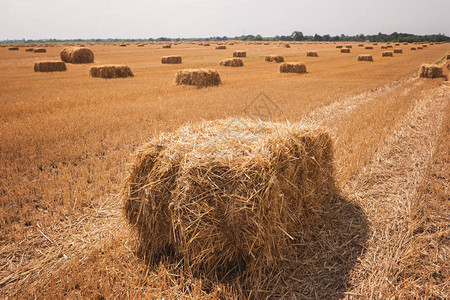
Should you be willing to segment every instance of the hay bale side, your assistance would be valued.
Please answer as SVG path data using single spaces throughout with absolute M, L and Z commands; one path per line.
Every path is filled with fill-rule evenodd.
M 417 50 L 422 50 L 424 48 L 420 46 L 419 47 L 418 45 Z
M 279 72 L 282 73 L 306 73 L 306 65 L 303 63 L 298 62 L 296 63 L 282 63 L 279 68 Z
M 34 65 L 34 71 L 37 72 L 58 72 L 65 71 L 67 70 L 66 65 L 64 62 L 60 61 L 44 61 L 42 62 L 36 62 Z
M 382 57 L 393 57 L 393 52 L 391 51 L 383 51 L 382 53 Z
M 20 49 L 17 47 L 9 47 L 8 50 L 11 51 L 17 51 Z
M 416 47 L 412 47 L 409 49 L 413 51 L 417 50 Z
M 368 50 L 373 50 L 373 46 L 366 46 L 365 49 Z
M 217 50 L 223 50 L 227 49 L 226 46 L 222 45 L 219 45 L 214 48 Z
M 33 52 L 34 50 L 34 48 L 26 48 L 25 51 L 28 52 Z
M 37 48 L 32 50 L 34 51 L 32 52 L 37 53 L 45 53 L 48 51 L 44 48 Z
M 244 51 L 234 51 L 233 53 L 233 57 L 246 57 L 246 52 Z
M 79 64 L 90 63 L 94 62 L 94 53 L 90 49 L 82 47 L 68 47 L 70 48 L 65 48 L 60 52 L 60 56 L 61 60 L 67 63 Z
M 163 45 L 162 48 L 171 48 L 172 45 L 170 44 L 165 44 L 167 45 Z
M 362 54 L 358 56 L 358 61 L 373 61 L 373 59 L 372 55 L 366 54 Z
M 265 57 L 265 61 L 268 62 L 274 62 L 279 63 L 284 62 L 284 57 L 280 55 L 269 55 Z
M 450 54 L 447 54 L 446 56 L 446 60 L 450 60 Z
M 186 70 L 181 70 L 176 73 L 175 78 L 175 84 L 180 85 L 192 85 L 198 87 L 217 86 L 221 84 L 221 79 L 219 74 L 216 70 L 206 69 L 184 69 Z
M 358 44 L 358 47 L 364 47 L 364 44 Z
M 99 66 L 95 66 L 91 67 L 90 72 L 90 76 L 93 77 L 109 79 L 112 78 L 120 78 L 133 77 L 134 75 L 129 66 L 123 65 L 97 65 Z
M 394 51 L 394 53 L 401 54 L 403 53 L 402 49 L 398 48 L 395 48 Z
M 443 73 L 443 68 L 434 64 L 422 64 L 419 69 L 419 77 L 424 78 L 437 78 L 442 77 Z
M 161 59 L 161 63 L 164 64 L 181 64 L 182 62 L 182 57 L 180 56 L 163 56 Z
M 346 45 L 345 48 L 351 49 L 352 47 L 352 45 Z
M 222 66 L 239 67 L 243 66 L 244 64 L 243 60 L 239 58 L 230 58 L 228 59 L 224 59 L 220 61 L 220 65 Z
M 387 49 L 387 47 L 385 46 L 381 46 L 381 49 Z
M 350 53 L 350 49 L 348 48 L 341 48 L 340 51 L 340 53 Z
M 307 51 L 306 56 L 311 57 L 318 57 L 318 53 L 315 51 Z
M 343 48 L 343 46 L 341 45 L 337 45 L 336 48 L 339 49 Z
M 162 134 L 138 150 L 136 159 L 122 188 L 121 193 L 126 217 L 139 236 L 149 259 L 157 260 L 171 249 L 183 257 L 184 262 L 194 273 L 214 277 L 232 270 L 239 272 L 250 270 L 246 275 L 258 281 L 258 271 L 274 265 L 281 259 L 290 257 L 291 245 L 308 232 L 308 227 L 315 223 L 315 216 L 329 201 L 334 193 L 333 170 L 332 159 L 333 155 L 332 144 L 329 134 L 321 128 L 282 123 L 262 123 L 246 120 L 226 119 L 187 125 L 170 134 Z

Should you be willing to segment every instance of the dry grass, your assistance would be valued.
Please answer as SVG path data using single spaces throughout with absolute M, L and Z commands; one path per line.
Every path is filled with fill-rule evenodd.
M 273 121 L 286 119 L 295 122 L 316 111 L 324 111 L 323 123 L 335 137 L 336 165 L 338 184 L 350 187 L 350 193 L 334 199 L 320 217 L 327 221 L 311 230 L 312 234 L 296 246 L 297 259 L 295 264 L 279 267 L 285 271 L 272 278 L 282 283 L 272 298 L 342 298 L 360 294 L 382 298 L 418 298 L 449 297 L 445 272 L 448 252 L 439 238 L 442 226 L 437 224 L 437 232 L 416 230 L 417 239 L 404 239 L 412 248 L 403 247 L 395 232 L 414 231 L 416 225 L 387 225 L 388 221 L 402 219 L 409 202 L 387 202 L 378 209 L 369 206 L 373 197 L 401 199 L 414 191 L 397 178 L 411 178 L 403 174 L 392 181 L 392 170 L 403 170 L 405 160 L 377 154 L 384 145 L 390 145 L 393 150 L 421 163 L 433 142 L 400 144 L 390 136 L 407 136 L 418 128 L 417 123 L 404 122 L 415 104 L 442 84 L 442 79 L 397 81 L 417 73 L 418 66 L 424 62 L 434 62 L 448 52 L 448 44 L 435 45 L 424 51 L 408 51 L 392 60 L 377 60 L 370 64 L 356 63 L 355 58 L 365 50 L 355 47 L 351 55 L 339 55 L 332 44 L 314 44 L 321 56 L 308 61 L 308 74 L 304 76 L 279 76 L 274 65 L 262 63 L 271 46 L 245 45 L 249 53 L 261 53 L 246 59 L 246 68 L 222 68 L 221 75 L 225 83 L 218 88 L 195 89 L 171 85 L 177 66 L 161 65 L 160 58 L 169 51 L 151 43 L 145 48 L 92 45 L 97 61 L 131 65 L 138 76 L 130 80 L 93 80 L 88 77 L 89 65 L 69 66 L 69 71 L 37 74 L 29 67 L 35 60 L 23 51 L 13 53 L 0 47 L 0 89 L 1 93 L 0 130 L 0 298 L 101 298 L 212 299 L 237 297 L 241 292 L 238 280 L 230 285 L 214 281 L 196 278 L 190 270 L 178 265 L 179 261 L 164 261 L 158 266 L 147 265 L 145 258 L 137 256 L 138 242 L 125 225 L 117 195 L 131 156 L 137 147 L 166 131 L 172 131 L 185 123 L 245 115 L 245 109 L 262 90 L 276 103 L 282 113 L 268 118 Z M 176 46 L 182 55 L 185 68 L 213 68 L 217 66 L 217 50 L 180 43 Z M 309 44 L 292 44 L 292 49 L 276 48 L 289 62 L 303 60 Z M 438 125 L 434 120 L 444 109 L 439 105 L 428 114 L 416 114 L 418 121 Z M 363 185 L 356 185 L 353 175 L 362 172 L 372 177 Z M 445 219 L 434 210 L 424 210 L 436 224 Z M 439 176 L 433 176 L 434 191 L 446 191 Z M 414 182 L 428 182 L 433 170 L 414 177 Z M 47 56 L 58 57 L 61 47 L 48 47 Z M 370 161 L 392 163 L 391 167 L 372 168 Z M 230 51 L 242 49 L 244 44 L 227 45 Z M 382 49 L 374 49 L 371 54 L 381 56 Z M 381 239 L 387 231 L 392 240 Z M 433 197 L 424 192 L 422 199 Z M 434 98 L 426 103 L 439 103 Z

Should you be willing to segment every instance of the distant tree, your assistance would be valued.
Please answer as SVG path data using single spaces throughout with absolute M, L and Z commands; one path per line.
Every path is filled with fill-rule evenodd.
M 294 31 L 291 35 L 292 40 L 295 41 L 300 41 L 304 40 L 304 37 L 302 32 L 298 31 Z

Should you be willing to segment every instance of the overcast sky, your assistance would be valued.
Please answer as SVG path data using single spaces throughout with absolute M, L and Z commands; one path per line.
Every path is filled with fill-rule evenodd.
M 56 38 L 60 39 L 91 38 L 134 38 L 236 36 L 249 34 L 267 36 L 288 35 L 297 30 L 302 31 L 304 35 L 323 34 L 339 35 L 343 33 L 350 35 L 362 33 L 369 34 L 400 32 L 419 34 L 443 33 L 450 36 L 450 0 L 374 0 L 370 1 L 358 0 L 235 0 L 224 1 L 204 0 L 163 0 L 157 1 L 127 0 L 0 0 L 0 40 L 9 39 L 33 39 Z

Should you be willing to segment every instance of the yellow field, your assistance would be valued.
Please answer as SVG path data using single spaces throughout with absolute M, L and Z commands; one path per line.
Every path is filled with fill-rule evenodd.
M 271 297 L 324 298 L 388 298 L 392 297 L 449 298 L 449 275 L 448 210 L 435 209 L 447 205 L 450 178 L 448 137 L 450 85 L 442 79 L 423 79 L 416 76 L 420 64 L 436 62 L 449 52 L 450 44 L 430 45 L 422 50 L 410 51 L 410 46 L 400 45 L 404 53 L 382 58 L 381 43 L 369 51 L 352 42 L 351 54 L 340 53 L 335 44 L 291 44 L 291 48 L 270 45 L 242 44 L 227 45 L 227 50 L 215 50 L 214 43 L 210 47 L 180 43 L 167 50 L 157 43 L 138 47 L 134 44 L 123 47 L 108 45 L 92 45 L 96 64 L 124 64 L 130 66 L 136 77 L 123 79 L 101 79 L 88 77 L 92 64 L 80 65 L 67 64 L 67 72 L 35 73 L 33 67 L 35 61 L 57 59 L 63 46 L 47 47 L 47 53 L 30 53 L 21 48 L 17 51 L 0 50 L 0 298 L 157 298 L 228 298 L 232 295 L 242 295 L 237 283 L 229 285 L 202 281 L 167 261 L 156 267 L 146 265 L 145 260 L 136 256 L 134 240 L 122 215 L 118 192 L 136 148 L 162 132 L 174 130 L 185 123 L 229 117 L 246 117 L 245 111 L 262 91 L 280 109 L 266 119 L 281 121 L 319 123 L 333 133 L 337 182 L 344 198 L 333 204 L 334 210 L 330 215 L 330 228 L 318 228 L 319 240 L 309 241 L 303 250 L 303 259 L 282 277 L 285 289 L 264 294 Z M 223 78 L 220 87 L 200 88 L 173 85 L 176 71 L 185 68 L 215 68 Z M 287 62 L 305 62 L 307 74 L 280 74 L 276 63 L 265 62 L 264 57 L 271 54 L 283 55 Z M 231 57 L 234 50 L 248 51 L 242 68 L 219 67 L 220 59 Z M 165 55 L 182 55 L 183 65 L 161 65 L 160 58 Z M 374 62 L 357 62 L 357 55 L 373 54 Z M 439 181 L 432 179 L 437 164 L 442 171 Z M 317 51 L 320 57 L 306 57 L 306 51 Z M 243 295 L 252 296 L 252 291 L 244 291 Z

